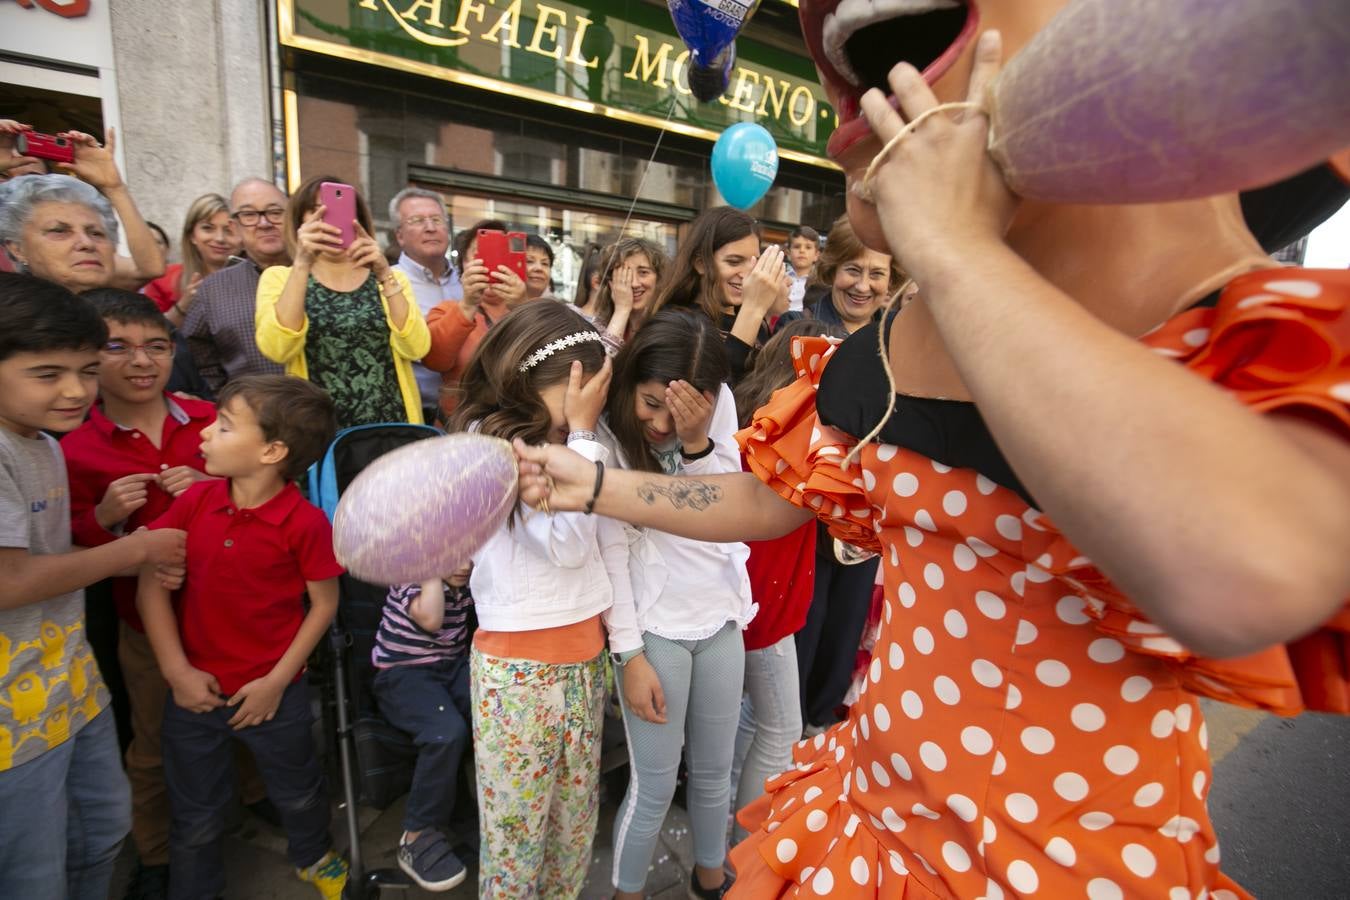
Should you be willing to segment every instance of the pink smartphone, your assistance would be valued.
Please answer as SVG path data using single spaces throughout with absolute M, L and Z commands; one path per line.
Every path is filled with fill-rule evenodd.
M 340 246 L 345 249 L 351 245 L 355 238 L 356 192 L 352 186 L 342 183 L 322 182 L 319 189 L 319 202 L 325 207 L 324 222 L 340 230 Z

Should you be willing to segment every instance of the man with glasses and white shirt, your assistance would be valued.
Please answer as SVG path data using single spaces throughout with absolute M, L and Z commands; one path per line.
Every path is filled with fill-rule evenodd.
M 288 196 L 270 182 L 256 177 L 239 182 L 230 195 L 230 211 L 242 237 L 244 257 L 233 260 L 231 264 L 202 281 L 183 327 L 192 356 L 200 373 L 215 393 L 227 382 L 244 375 L 261 374 L 283 374 L 283 367 L 262 355 L 256 346 L 254 313 L 257 287 L 262 270 L 275 265 L 289 265 L 291 261 L 282 227 Z
M 410 186 L 396 194 L 390 203 L 389 213 L 401 254 L 394 267 L 402 271 L 409 279 L 417 302 L 424 317 L 442 301 L 459 299 L 462 295 L 462 289 L 456 272 L 449 259 L 450 232 L 447 212 L 441 196 L 432 191 Z M 421 393 L 425 422 L 435 422 L 439 413 L 442 375 L 414 362 L 413 367 Z

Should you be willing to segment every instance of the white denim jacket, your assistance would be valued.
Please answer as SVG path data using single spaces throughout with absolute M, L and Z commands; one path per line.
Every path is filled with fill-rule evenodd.
M 546 514 L 519 504 L 513 516 L 514 528 L 504 524 L 474 557 L 470 585 L 480 626 L 489 631 L 516 632 L 565 626 L 601 613 L 613 652 L 623 652 L 643 646 L 633 607 L 629 576 L 627 536 L 623 525 L 605 517 L 577 512 Z M 604 445 L 590 440 L 573 440 L 567 446 L 590 460 L 606 461 L 610 453 Z

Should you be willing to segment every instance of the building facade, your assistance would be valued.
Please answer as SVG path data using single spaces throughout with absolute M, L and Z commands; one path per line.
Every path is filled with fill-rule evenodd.
M 758 121 L 774 135 L 780 154 L 780 174 L 764 200 L 751 209 L 771 239 L 804 222 L 822 230 L 843 210 L 843 176 L 825 159 L 824 145 L 836 122 L 803 48 L 794 6 L 784 0 L 765 0 L 738 42 L 738 59 L 725 95 L 701 104 L 689 92 L 685 72 L 688 56 L 663 3 L 629 0 L 250 0 L 208 4 L 159 0 L 20 0 L 0 5 L 0 116 L 29 121 L 41 130 L 118 128 L 124 171 L 144 214 L 174 233 L 191 198 L 255 174 L 292 187 L 313 174 L 328 174 L 363 191 L 381 228 L 387 228 L 387 202 L 400 188 L 416 183 L 444 194 L 455 231 L 487 215 L 546 237 L 556 247 L 554 277 L 560 293 L 571 290 L 582 245 L 640 233 L 673 250 L 683 224 L 703 209 L 721 202 L 708 169 L 713 140 L 735 121 Z

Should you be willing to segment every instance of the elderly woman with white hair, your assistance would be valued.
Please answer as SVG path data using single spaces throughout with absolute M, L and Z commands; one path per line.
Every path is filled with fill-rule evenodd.
M 0 184 L 0 242 L 18 268 L 59 284 L 77 293 L 101 286 L 137 287 L 165 272 L 164 255 L 132 199 L 113 158 L 113 135 L 110 129 L 107 146 L 100 145 L 92 136 L 78 132 L 64 132 L 74 146 L 74 161 L 61 167 L 70 174 L 24 175 Z M 130 258 L 116 256 L 119 217 L 125 228 Z

